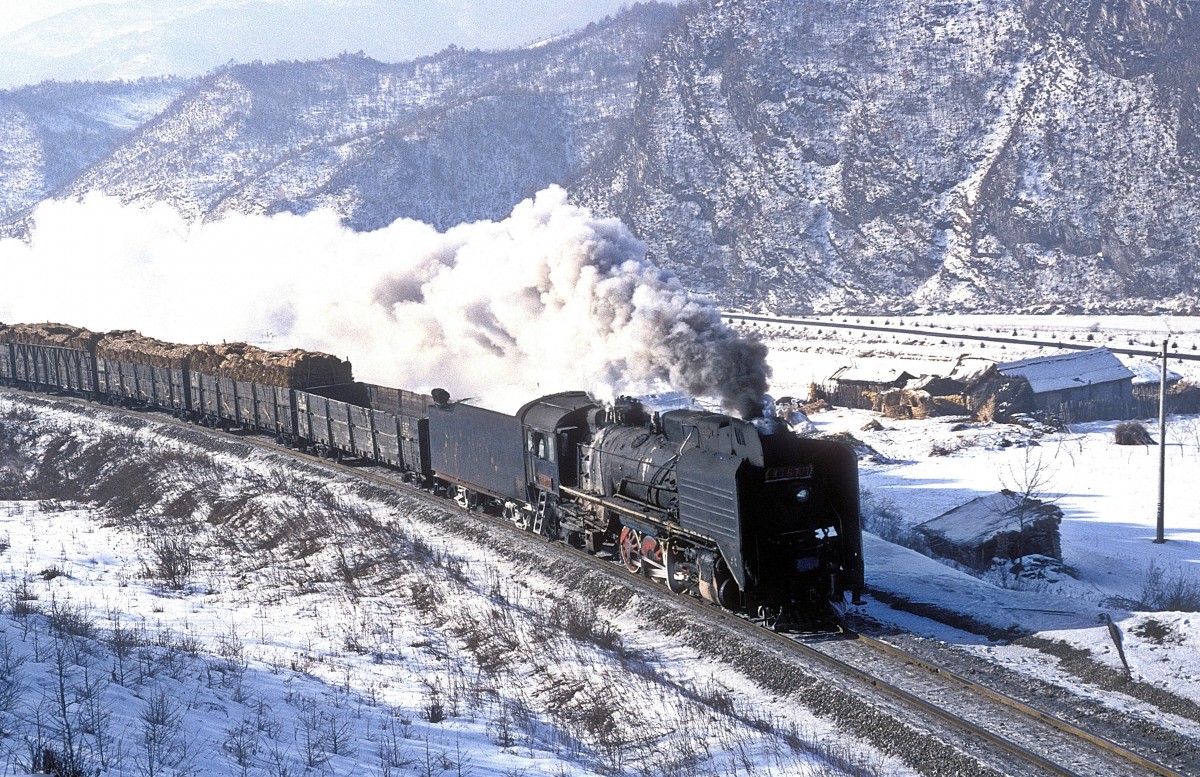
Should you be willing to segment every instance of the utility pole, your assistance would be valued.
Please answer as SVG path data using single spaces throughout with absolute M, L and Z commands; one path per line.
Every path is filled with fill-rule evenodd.
M 1165 544 L 1164 527 L 1165 466 L 1166 460 L 1166 415 L 1165 410 L 1167 386 L 1167 371 L 1168 349 L 1169 340 L 1163 340 L 1162 359 L 1160 380 L 1159 403 L 1159 471 L 1156 538 L 1153 542 L 1157 544 Z

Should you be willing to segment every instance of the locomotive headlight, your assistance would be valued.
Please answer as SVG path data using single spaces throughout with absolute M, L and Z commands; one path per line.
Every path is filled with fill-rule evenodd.
M 807 502 L 810 497 L 810 490 L 807 488 L 800 488 L 795 494 L 795 498 L 797 502 L 802 503 Z

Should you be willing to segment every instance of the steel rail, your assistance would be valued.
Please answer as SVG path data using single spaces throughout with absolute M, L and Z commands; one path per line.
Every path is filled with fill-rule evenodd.
M 1060 718 L 982 684 L 939 666 L 888 643 L 849 629 L 844 629 L 844 634 L 873 648 L 958 684 L 986 697 L 1042 722 L 1063 733 L 1086 741 L 1107 752 L 1165 777 L 1181 777 L 1179 773 L 1108 740 L 1098 736 Z
M 752 622 L 748 617 L 732 613 L 688 595 L 668 597 L 674 602 L 710 617 L 718 618 L 756 639 L 769 640 L 794 652 L 804 654 L 950 724 L 1048 772 L 1066 777 L 1078 777 L 1076 773 L 1022 746 L 866 671 L 821 651 L 797 638 L 772 631 Z M 1165 777 L 1183 777 L 1179 773 L 1047 713 L 915 656 L 895 646 L 844 628 L 844 633 L 853 639 L 964 687 L 1072 737 L 1083 740 L 1109 754 Z M 167 415 L 156 414 L 148 416 L 153 420 L 257 446 L 311 464 L 426 498 L 453 511 L 460 511 L 523 536 L 536 537 L 502 518 L 463 508 L 451 499 L 437 499 L 429 492 L 394 478 L 385 477 L 367 470 L 286 447 L 255 433 L 235 432 L 201 426 Z M 657 597 L 668 590 L 645 574 L 630 574 L 619 561 L 605 562 L 594 555 L 561 542 L 554 545 L 580 558 L 588 558 L 591 565 L 630 585 L 642 586 Z M 12 392 L 90 407 L 96 403 L 82 399 L 0 387 L 0 391 Z M 124 408 L 102 406 L 116 413 L 130 413 Z
M 1082 777 L 1075 772 L 1031 751 L 1027 748 L 966 719 L 941 706 L 913 694 L 864 670 L 826 654 L 808 644 L 788 639 L 784 639 L 793 649 L 832 665 L 840 671 L 850 674 L 927 713 L 961 728 L 969 734 L 980 737 L 1012 755 L 1052 773 L 1066 777 Z

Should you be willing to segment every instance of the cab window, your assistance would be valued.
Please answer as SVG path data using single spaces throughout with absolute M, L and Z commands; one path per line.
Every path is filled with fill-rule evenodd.
M 528 433 L 528 447 L 530 452 L 538 459 L 546 461 L 552 460 L 553 456 L 553 442 L 549 435 L 539 431 L 531 430 Z

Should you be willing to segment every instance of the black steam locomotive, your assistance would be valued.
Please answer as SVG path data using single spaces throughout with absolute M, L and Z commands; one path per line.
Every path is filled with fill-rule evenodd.
M 71 338 L 64 344 L 19 342 L 0 324 L 0 384 L 27 389 L 64 392 L 120 404 L 167 411 L 194 421 L 270 433 L 283 442 L 323 455 L 366 459 L 397 468 L 415 481 L 453 497 L 465 509 L 494 509 L 523 529 L 597 553 L 613 553 L 630 572 L 660 579 L 674 592 L 691 592 L 724 608 L 758 613 L 772 627 L 808 627 L 830 623 L 848 591 L 857 601 L 863 583 L 856 455 L 840 444 L 801 438 L 765 419 L 757 423 L 691 408 L 656 412 L 627 397 L 607 407 L 582 392 L 559 393 L 533 400 L 513 415 L 452 401 L 442 389 L 428 395 L 352 381 L 320 386 L 295 385 L 293 380 L 263 383 L 195 369 L 186 357 L 166 364 L 107 352 L 103 335 Z

